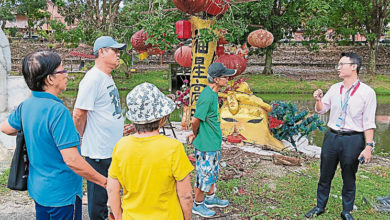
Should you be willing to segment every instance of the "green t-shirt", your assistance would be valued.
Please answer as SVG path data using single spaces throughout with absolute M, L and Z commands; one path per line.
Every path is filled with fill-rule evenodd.
M 199 97 L 196 106 L 196 112 L 193 116 L 201 120 L 198 134 L 195 139 L 193 144 L 197 150 L 202 151 L 217 151 L 221 149 L 222 137 L 222 132 L 220 126 L 220 116 L 218 104 L 218 94 L 212 90 L 209 86 L 204 88 Z

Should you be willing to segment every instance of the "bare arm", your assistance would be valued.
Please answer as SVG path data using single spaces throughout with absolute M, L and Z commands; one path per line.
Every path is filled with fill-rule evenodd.
M 193 133 L 187 136 L 188 144 L 192 144 L 192 143 L 196 136 L 197 136 L 200 125 L 200 119 L 199 119 L 195 117 L 193 117 L 192 120 L 192 129 Z
M 116 220 L 121 220 L 122 218 L 122 213 L 123 211 L 121 207 L 121 202 L 120 191 L 121 187 L 120 182 L 116 179 L 109 177 L 108 176 L 107 186 L 108 198 L 109 204 Z
M 193 117 L 192 120 L 192 129 L 193 133 L 195 136 L 196 137 L 198 133 L 200 125 L 200 119 L 199 119 L 195 117 Z
M 73 119 L 75 126 L 81 137 L 83 137 L 83 133 L 84 133 L 87 120 L 87 116 L 88 110 L 86 110 L 75 108 L 73 112 Z
M 6 120 L 1 123 L 0 128 L 1 132 L 6 133 L 4 134 L 15 136 L 17 134 L 17 130 L 13 128 L 13 127 L 9 125 L 8 120 L 7 118 Z
M 107 183 L 107 178 L 100 174 L 89 165 L 81 156 L 78 152 L 77 148 L 75 147 L 70 147 L 72 148 L 68 148 L 60 150 L 61 153 L 65 163 L 71 169 L 77 174 L 85 178 L 89 181 L 93 182 L 105 188 Z
M 192 202 L 193 204 L 192 189 L 190 179 L 190 175 L 188 174 L 184 179 L 180 181 L 176 181 L 177 193 L 182 210 L 183 214 L 185 220 L 189 220 L 191 219 L 192 211 Z
M 370 162 L 372 155 L 372 147 L 370 146 L 365 146 L 365 148 L 361 153 L 359 156 L 359 158 L 363 156 L 365 159 L 365 163 L 366 163 Z M 375 129 L 369 129 L 364 131 L 365 139 L 366 143 L 371 143 L 373 142 L 374 130 Z

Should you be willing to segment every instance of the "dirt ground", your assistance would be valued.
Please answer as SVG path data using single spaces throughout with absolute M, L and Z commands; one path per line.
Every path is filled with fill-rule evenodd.
M 273 164 L 272 160 L 270 156 L 261 156 L 255 153 L 246 152 L 236 147 L 231 148 L 223 148 L 222 150 L 221 169 L 219 178 L 224 180 L 237 179 L 245 177 L 251 178 L 262 174 L 268 178 L 262 178 L 260 185 L 268 184 L 269 188 L 276 188 L 275 182 L 273 177 L 281 177 L 291 173 L 298 173 L 306 169 L 306 165 L 311 161 L 316 159 L 301 154 L 300 156 L 303 160 L 302 166 L 283 166 Z M 2 194 L 0 198 L 0 219 L 16 219 L 20 220 L 29 219 L 33 219 L 35 210 L 33 201 L 29 197 L 27 192 L 22 192 L 10 191 L 5 194 Z M 226 220 L 231 219 L 241 219 L 240 214 L 248 208 L 244 206 L 235 206 L 231 205 L 223 209 L 216 208 L 217 213 L 214 219 L 222 219 Z M 374 156 L 373 161 L 370 163 L 362 167 L 363 170 L 370 170 L 371 167 L 381 166 L 390 167 L 390 158 Z M 83 205 L 83 218 L 84 220 L 88 219 L 87 206 Z M 240 187 L 237 193 L 246 193 Z M 193 215 L 193 219 L 203 219 L 201 218 Z

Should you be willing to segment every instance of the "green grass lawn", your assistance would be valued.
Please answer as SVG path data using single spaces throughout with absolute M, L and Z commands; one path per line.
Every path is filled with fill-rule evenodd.
M 265 94 L 275 93 L 278 94 L 282 93 L 287 94 L 293 93 L 294 94 L 311 94 L 315 89 L 320 88 L 325 91 L 333 84 L 340 80 L 325 80 L 307 81 L 295 80 L 284 77 L 275 76 L 273 75 L 269 76 L 257 74 L 248 74 L 242 76 L 251 78 L 248 82 L 251 89 L 254 93 Z M 117 86 L 124 94 L 126 94 L 137 85 L 146 82 L 154 84 L 161 90 L 167 92 L 168 90 L 168 80 L 169 70 L 158 70 L 156 71 L 150 71 L 132 74 L 129 79 L 125 79 L 125 74 L 113 72 L 113 76 Z M 361 76 L 361 80 L 371 86 L 380 95 L 390 95 L 390 75 L 376 75 L 374 78 L 365 76 Z M 80 81 L 84 75 L 84 73 L 70 73 L 68 85 L 68 90 L 77 90 Z M 76 94 L 72 91 L 66 91 L 65 95 L 73 96 Z
M 316 191 L 319 174 L 319 159 L 304 165 L 306 169 L 298 172 L 291 172 L 287 175 L 282 177 L 276 177 L 266 172 L 262 172 L 260 167 L 258 168 L 259 172 L 254 172 L 252 176 L 239 179 L 232 179 L 228 181 L 219 180 L 217 183 L 218 193 L 222 198 L 228 199 L 235 208 L 238 209 L 243 217 L 251 217 L 251 219 L 304 219 L 304 214 L 316 205 Z M 371 206 L 362 202 L 364 197 L 375 203 L 377 196 L 385 196 L 390 195 L 390 180 L 388 177 L 390 174 L 390 168 L 378 166 L 359 170 L 357 174 L 357 190 L 355 204 L 358 209 L 352 213 L 355 219 L 390 219 L 390 214 L 375 211 Z M 339 168 L 334 178 L 327 207 L 325 213 L 315 219 L 339 219 L 342 208 L 342 201 L 340 197 L 342 186 L 342 180 Z M 233 192 L 235 187 L 244 189 L 245 194 L 241 195 Z M 279 168 L 284 169 L 281 165 Z

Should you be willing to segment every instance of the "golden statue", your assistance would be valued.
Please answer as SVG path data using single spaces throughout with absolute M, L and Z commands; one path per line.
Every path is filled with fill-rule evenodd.
M 238 88 L 233 91 L 229 91 L 226 93 L 219 93 L 219 97 L 226 98 L 226 100 L 221 108 L 221 127 L 223 136 L 236 135 L 242 137 L 247 142 L 266 146 L 277 151 L 281 151 L 285 148 L 282 142 L 273 137 L 268 126 L 268 112 L 272 111 L 271 106 L 266 103 L 264 103 L 262 99 L 253 95 L 247 83 L 245 82 L 240 83 Z

